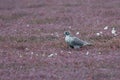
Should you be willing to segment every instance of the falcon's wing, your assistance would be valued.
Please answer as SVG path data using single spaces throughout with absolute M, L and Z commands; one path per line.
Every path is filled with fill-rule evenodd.
M 82 40 L 78 39 L 80 38 L 74 37 L 73 36 L 73 41 L 71 43 L 72 45 L 76 45 L 83 46 L 85 43 L 86 45 L 86 42 Z

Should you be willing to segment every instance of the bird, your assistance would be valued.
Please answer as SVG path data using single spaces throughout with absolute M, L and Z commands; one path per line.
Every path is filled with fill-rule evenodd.
M 80 48 L 84 46 L 91 45 L 92 45 L 92 44 L 82 40 L 76 37 L 71 35 L 69 31 L 65 31 L 64 33 L 65 37 L 65 41 L 70 48 Z

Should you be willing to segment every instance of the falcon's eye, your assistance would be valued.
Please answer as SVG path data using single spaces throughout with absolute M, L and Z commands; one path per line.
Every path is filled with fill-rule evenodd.
M 65 35 L 70 35 L 70 32 L 64 32 Z

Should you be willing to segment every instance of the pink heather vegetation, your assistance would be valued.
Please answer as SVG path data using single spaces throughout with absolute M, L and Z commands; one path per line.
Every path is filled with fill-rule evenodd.
M 120 80 L 120 0 L 0 0 L 0 80 Z M 64 34 L 63 34 L 65 30 L 69 30 L 74 36 L 78 32 L 76 36 L 82 39 L 93 43 L 93 45 L 80 48 L 81 49 L 70 49 L 64 41 Z M 117 35 L 113 35 L 111 32 L 112 28 L 115 28 Z M 108 29 L 103 29 L 108 25 Z M 98 33 L 98 35 L 95 34 Z

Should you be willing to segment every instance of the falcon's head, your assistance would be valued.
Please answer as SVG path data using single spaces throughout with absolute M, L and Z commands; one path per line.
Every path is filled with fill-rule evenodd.
M 70 35 L 70 32 L 69 31 L 65 31 L 64 34 L 65 36 Z

